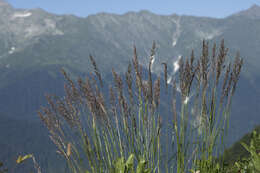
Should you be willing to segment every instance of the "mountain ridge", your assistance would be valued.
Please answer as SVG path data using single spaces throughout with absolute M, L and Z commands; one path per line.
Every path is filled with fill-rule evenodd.
M 88 18 L 89 16 L 102 15 L 115 15 L 122 16 L 126 15 L 130 13 L 140 14 L 149 13 L 154 15 L 163 16 L 171 16 L 175 15 L 180 16 L 185 16 L 202 18 L 206 17 L 205 18 L 222 19 L 224 19 L 234 15 L 241 14 L 252 14 L 255 12 L 257 12 L 257 16 L 260 8 L 260 5 L 256 4 L 251 5 L 248 9 L 242 10 L 239 11 L 225 17 L 217 18 L 219 17 L 201 16 L 197 16 L 185 14 L 178 14 L 175 12 L 170 13 L 172 14 L 162 14 L 156 13 L 146 9 L 142 9 L 137 11 L 128 11 L 120 14 L 116 13 L 106 12 L 99 12 L 85 16 L 80 16 L 73 14 L 65 14 L 67 13 L 61 14 L 56 14 L 52 12 L 49 12 L 41 8 L 34 8 L 28 9 L 18 8 L 14 8 L 8 1 L 4 0 L 0 0 L 0 7 L 3 6 L 8 6 L 12 8 L 12 9 L 23 10 L 37 10 L 44 11 L 44 12 L 58 16 L 73 16 L 79 18 Z
M 11 6 L 8 2 L 4 0 L 0 0 L 0 6 Z
M 247 17 L 253 19 L 259 19 L 260 17 L 260 6 L 256 4 L 253 5 L 249 8 L 245 10 L 239 11 L 241 12 L 236 13 L 233 15 L 230 16 L 238 16 L 236 17 L 240 16 L 240 17 L 242 16 Z

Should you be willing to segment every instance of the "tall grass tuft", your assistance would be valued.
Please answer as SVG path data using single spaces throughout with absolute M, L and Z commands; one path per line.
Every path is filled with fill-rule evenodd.
M 178 173 L 188 172 L 188 170 L 192 168 L 193 172 L 197 171 L 204 172 L 221 172 L 223 167 L 223 160 L 220 162 L 215 158 L 224 151 L 229 121 L 232 97 L 235 91 L 243 62 L 238 53 L 233 64 L 226 62 L 228 50 L 224 45 L 224 41 L 222 41 L 217 52 L 215 43 L 210 56 L 208 43 L 203 41 L 201 57 L 196 59 L 193 52 L 192 53 L 190 58 L 185 61 L 181 59 L 179 63 L 180 68 L 178 81 L 180 93 L 181 103 L 179 115 L 177 115 L 176 104 L 176 98 L 173 96 L 174 128 L 174 137 L 176 142 L 174 146 L 177 150 L 176 159 Z M 177 89 L 176 84 L 174 84 L 175 91 Z M 194 121 L 190 122 L 192 118 Z
M 218 156 L 223 150 L 226 132 L 228 128 L 231 102 L 236 87 L 243 62 L 237 54 L 233 64 L 226 64 L 227 51 L 223 40 L 217 52 L 216 44 L 213 46 L 212 55 L 210 55 L 207 42 L 203 41 L 202 55 L 196 59 L 193 50 L 190 58 L 180 59 L 178 75 L 170 77 L 174 78 L 173 83 L 168 83 L 167 64 L 163 62 L 164 70 L 163 78 L 152 76 L 151 68 L 156 54 L 156 46 L 154 42 L 151 50 L 147 76 L 139 62 L 135 46 L 132 61 L 129 65 L 125 75 L 119 74 L 112 68 L 112 73 L 114 80 L 113 85 L 107 86 L 92 56 L 89 56 L 95 72 L 74 82 L 64 70 L 61 70 L 66 80 L 65 89 L 66 93 L 64 97 L 47 96 L 49 105 L 39 110 L 39 116 L 50 132 L 50 138 L 57 147 L 57 152 L 64 157 L 71 171 L 75 173 L 88 172 L 148 172 L 174 172 L 181 173 L 192 171 L 209 172 L 213 170 L 219 171 L 223 165 L 217 162 L 214 156 Z M 168 108 L 172 107 L 173 116 L 170 125 L 163 121 L 160 105 L 167 99 L 162 100 L 162 89 L 164 89 L 167 96 L 171 97 L 171 103 L 168 103 Z M 163 139 L 162 129 L 169 130 L 167 139 Z

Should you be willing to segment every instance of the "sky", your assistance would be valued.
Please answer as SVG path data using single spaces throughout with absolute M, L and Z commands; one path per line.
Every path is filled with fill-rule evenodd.
M 260 7 L 260 0 L 4 0 L 10 3 L 13 7 L 29 9 L 34 8 L 41 8 L 49 12 L 57 14 L 73 14 L 77 16 L 85 17 L 89 15 L 104 12 L 120 14 L 123 14 L 127 12 L 132 11 L 148 10 L 154 13 L 159 14 L 166 15 L 175 14 L 182 15 L 205 16 L 210 17 L 221 18 L 225 17 L 239 11 L 247 9 L 254 4 L 259 5 Z

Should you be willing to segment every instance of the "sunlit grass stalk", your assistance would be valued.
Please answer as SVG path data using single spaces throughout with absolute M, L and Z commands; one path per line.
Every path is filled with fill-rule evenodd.
M 110 89 L 110 96 L 104 96 L 105 84 L 92 55 L 90 59 L 94 67 L 94 75 L 90 74 L 85 80 L 79 79 L 77 83 L 73 82 L 63 70 L 63 73 L 67 81 L 65 88 L 66 94 L 65 99 L 61 99 L 55 102 L 54 98 L 49 98 L 49 107 L 43 108 L 39 115 L 50 132 L 51 137 L 59 152 L 66 160 L 72 173 L 101 172 L 109 172 L 117 170 L 118 164 L 124 164 L 128 158 L 134 156 L 132 171 L 140 165 L 154 173 L 167 172 L 187 173 L 190 169 L 198 170 L 202 173 L 215 170 L 217 163 L 215 157 L 223 150 L 229 122 L 229 115 L 231 102 L 242 65 L 242 60 L 237 57 L 231 71 L 230 66 L 225 67 L 225 59 L 227 51 L 224 46 L 224 42 L 220 45 L 219 54 L 216 56 L 214 46 L 212 58 L 209 58 L 208 43 L 203 41 L 202 56 L 196 60 L 193 51 L 190 59 L 180 60 L 178 76 L 174 81 L 178 83 L 180 90 L 178 94 L 173 96 L 173 124 L 171 124 L 170 138 L 172 149 L 168 144 L 168 134 L 166 141 L 162 140 L 162 129 L 167 127 L 160 114 L 160 99 L 161 95 L 160 76 L 153 83 L 151 73 L 151 68 L 155 53 L 155 43 L 152 48 L 148 70 L 148 81 L 145 80 L 141 66 L 139 64 L 136 50 L 134 46 L 133 69 L 129 64 L 125 82 L 120 75 L 112 69 L 114 84 Z M 164 62 L 164 81 L 166 90 L 170 87 L 177 91 L 176 83 L 171 87 L 167 82 L 167 66 Z M 225 76 L 221 75 L 223 70 L 227 68 Z M 221 80 L 225 79 L 219 92 Z M 162 153 L 165 145 L 167 154 Z M 192 124 L 198 119 L 198 124 Z M 127 88 L 127 95 L 124 89 Z M 122 165 L 122 169 L 127 168 Z M 162 145 L 162 141 L 166 143 Z

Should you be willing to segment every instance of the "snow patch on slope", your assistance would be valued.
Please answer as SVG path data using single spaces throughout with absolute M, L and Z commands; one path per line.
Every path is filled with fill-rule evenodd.
M 186 96 L 185 101 L 184 99 L 184 104 L 188 104 L 188 103 L 190 99 L 190 97 Z
M 56 24 L 56 22 L 50 19 L 44 19 L 44 25 L 38 24 L 32 24 L 28 26 L 25 30 L 25 37 L 28 38 L 36 36 L 47 33 L 54 35 L 64 35 L 64 34 L 61 30 L 57 29 Z
M 5 66 L 6 68 L 10 68 L 10 64 L 6 64 Z
M 19 12 L 18 14 L 18 12 L 13 15 L 13 19 L 18 18 L 25 18 L 30 16 L 33 14 L 30 12 L 25 12 L 27 13 L 22 12 L 24 13 Z
M 210 32 L 196 31 L 196 35 L 200 37 L 201 39 L 205 39 L 208 40 L 213 39 L 213 38 L 218 36 L 221 35 L 222 32 L 219 30 L 214 30 Z
M 175 74 L 179 69 L 179 62 L 181 58 L 181 55 L 179 55 L 176 61 L 173 62 L 173 74 Z
M 46 27 L 53 30 L 53 35 L 64 35 L 64 34 L 61 30 L 57 29 L 56 24 L 56 22 L 50 19 L 44 19 L 44 20 Z
M 179 69 L 179 62 L 181 58 L 181 55 L 179 55 L 176 60 L 173 61 L 173 70 L 170 74 L 169 78 L 167 79 L 167 83 L 170 84 L 171 84 L 172 80 L 172 79 L 175 74 Z
M 170 76 L 167 80 L 167 84 L 171 84 L 172 78 L 172 76 Z
M 16 48 L 15 47 L 11 47 L 11 48 L 8 52 L 9 54 L 13 54 Z
M 151 63 L 151 72 L 153 72 L 153 67 L 155 60 L 155 56 L 154 55 L 150 57 Z
M 180 17 L 179 17 L 175 20 L 176 19 L 172 19 L 172 22 L 176 24 L 176 30 L 173 35 L 173 37 L 172 46 L 175 47 L 177 43 L 179 37 L 181 33 L 180 24 Z
M 42 27 L 36 25 L 32 25 L 30 26 L 25 29 L 26 35 L 25 36 L 26 38 L 36 36 L 41 34 L 42 33 L 43 33 Z

